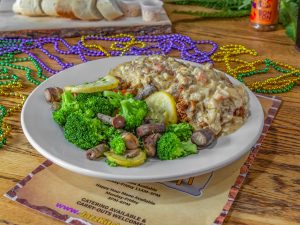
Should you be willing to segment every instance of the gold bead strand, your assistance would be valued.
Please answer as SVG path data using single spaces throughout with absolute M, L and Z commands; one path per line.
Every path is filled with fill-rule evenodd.
M 26 100 L 27 96 L 23 94 L 16 92 L 15 92 L 12 90 L 4 90 L 2 87 L 0 90 L 0 96 L 11 97 L 16 98 L 20 98 L 21 100 L 21 102 L 16 104 L 16 105 L 12 107 L 7 109 L 7 113 L 6 116 L 8 116 L 15 112 L 17 112 L 21 110 Z
M 102 52 L 103 52 L 106 57 L 111 57 L 111 55 L 107 50 L 106 52 L 105 48 L 98 44 L 88 44 L 85 42 L 87 38 L 93 38 L 97 37 L 93 35 L 90 35 L 86 36 L 81 36 L 81 41 L 82 45 L 86 48 L 90 48 L 93 49 L 91 48 L 97 49 Z
M 140 45 L 140 48 L 144 48 L 146 45 L 146 43 L 141 41 L 137 41 L 133 35 L 127 34 L 119 34 L 115 35 L 106 37 L 111 39 L 118 38 L 126 38 L 126 37 L 130 39 L 131 40 L 124 43 L 122 42 L 117 42 L 117 41 L 111 44 L 110 49 L 113 50 L 117 51 L 121 51 L 121 56 L 125 55 L 125 53 L 129 51 L 132 46 L 136 46 Z M 121 45 L 120 44 L 124 47 L 117 47 L 117 45 Z
M 12 113 L 20 111 L 22 108 L 26 99 L 26 97 L 25 95 L 14 91 L 14 89 L 18 88 L 18 86 L 13 86 L 13 84 L 11 84 L 10 88 L 6 88 L 2 86 L 0 89 L 0 96 L 11 97 L 16 97 L 21 99 L 21 102 L 10 108 L 5 108 L 2 104 L 1 107 L 1 119 L 0 119 L 2 123 L 0 135 L 0 149 L 6 142 L 7 138 L 10 134 L 12 129 L 10 125 L 6 122 L 4 120 L 5 117 L 11 115 Z
M 247 54 L 255 56 L 257 55 L 257 52 L 253 50 L 248 49 L 244 46 L 240 45 L 231 44 L 227 45 L 221 46 L 219 51 L 215 53 L 212 57 L 212 60 L 216 62 L 224 62 L 224 63 L 226 67 L 226 72 L 236 78 L 238 73 L 240 73 L 240 68 L 251 68 L 247 71 L 255 69 L 253 65 L 245 60 L 239 59 L 234 56 L 237 56 L 243 54 Z M 230 64 L 234 62 L 235 63 L 239 63 L 242 64 L 234 68 Z M 243 72 L 245 72 L 244 69 Z

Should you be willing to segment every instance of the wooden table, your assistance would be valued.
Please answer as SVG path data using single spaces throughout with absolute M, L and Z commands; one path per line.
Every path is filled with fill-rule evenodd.
M 292 91 L 279 95 L 283 100 L 282 106 L 265 140 L 233 207 L 225 224 L 281 225 L 294 224 L 300 224 L 300 202 L 299 198 L 300 190 L 300 138 L 296 135 L 300 135 L 300 87 L 295 87 Z M 277 31 L 266 33 L 255 32 L 248 26 L 248 18 L 219 20 L 210 20 L 196 19 L 192 17 L 172 14 L 173 6 L 166 6 L 167 10 L 174 25 L 174 32 L 188 35 L 194 39 L 202 40 L 207 39 L 212 40 L 221 45 L 230 44 L 243 44 L 249 48 L 257 50 L 261 57 L 281 61 L 294 66 L 300 66 L 300 52 L 296 51 L 293 42 L 286 36 L 282 26 Z M 20 124 L 20 113 L 14 115 L 7 120 L 14 128 L 6 146 L 0 152 L 0 194 L 3 194 L 36 167 L 45 159 L 33 149 L 24 136 Z M 53 225 L 61 223 L 17 204 L 3 197 L 0 197 L 0 225 L 30 224 L 35 225 Z M 28 94 L 34 88 L 29 83 L 24 91 Z M 225 69 L 224 64 L 215 64 L 218 69 Z

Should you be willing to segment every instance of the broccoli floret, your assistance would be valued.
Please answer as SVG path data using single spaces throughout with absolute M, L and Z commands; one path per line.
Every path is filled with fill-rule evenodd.
M 64 126 L 66 122 L 66 119 L 69 114 L 69 110 L 63 109 L 59 109 L 61 110 L 54 111 L 52 114 L 52 116 L 55 122 L 61 126 Z
M 121 136 L 120 131 L 119 131 L 113 127 L 106 125 L 104 126 L 106 126 L 104 130 L 104 134 L 107 140 L 109 140 L 109 145 L 113 152 L 119 155 L 123 155 L 126 150 L 126 146 L 124 141 Z
M 133 95 L 128 93 L 127 92 L 124 96 L 121 92 L 105 91 L 104 90 L 103 94 L 106 98 L 107 97 L 112 105 L 117 108 L 120 108 L 120 102 L 123 100 L 129 99 L 133 97 Z
M 181 142 L 181 146 L 184 150 L 184 152 L 183 156 L 188 156 L 186 155 L 194 154 L 198 153 L 197 146 L 190 141 L 185 141 L 187 142 Z
M 81 109 L 88 115 L 86 116 L 95 117 L 97 113 L 101 113 L 107 115 L 112 115 L 115 109 L 115 108 L 105 96 L 104 98 L 102 92 L 96 92 L 94 93 L 80 93 L 76 96 L 76 100 L 77 100 L 79 104 Z
M 86 115 L 79 111 L 70 114 L 67 118 L 67 120 L 64 127 L 64 135 L 66 139 L 70 142 L 74 144 L 78 147 L 82 149 L 88 149 L 93 147 L 97 145 L 102 141 L 106 139 L 105 138 L 104 134 L 103 136 L 104 126 L 98 119 L 86 117 Z
M 118 130 L 111 126 L 105 125 L 106 126 L 104 130 L 104 134 L 107 140 L 111 139 L 111 138 L 120 133 Z
M 107 115 L 112 115 L 115 109 L 115 108 L 110 102 L 107 98 L 94 96 L 89 98 L 82 104 L 82 109 L 83 111 L 91 113 L 94 118 L 98 113 L 99 113 Z
M 197 146 L 194 144 L 190 142 L 180 142 L 180 140 L 176 135 L 176 134 L 171 132 L 167 132 L 160 138 L 157 144 L 157 154 L 159 159 L 164 160 L 171 160 L 193 154 L 197 153 Z
M 141 125 L 145 116 L 147 115 L 148 111 L 148 107 L 145 101 L 136 100 L 131 98 L 130 99 L 124 100 L 121 101 L 121 106 L 120 115 L 124 117 L 126 122 L 126 124 L 125 129 L 130 130 L 132 130 Z
M 80 109 L 79 105 L 74 97 L 71 92 L 67 91 L 65 91 L 62 95 L 62 100 L 61 107 L 60 109 L 53 112 L 52 115 L 53 119 L 61 126 L 64 126 L 67 120 L 67 118 L 70 114 L 79 110 Z
M 171 132 L 176 134 L 176 135 L 180 140 L 181 141 L 187 141 L 191 138 L 193 131 L 193 127 L 188 123 L 184 122 L 182 123 L 176 124 L 172 124 L 167 127 L 167 132 Z
M 77 101 L 80 102 L 85 102 L 87 100 L 91 97 L 102 97 L 103 95 L 103 93 L 101 92 L 96 92 L 92 93 L 77 93 L 76 98 Z
M 126 146 L 125 143 L 120 134 L 115 134 L 111 140 L 109 142 L 110 147 L 115 154 L 122 155 L 124 154 L 126 150 Z
M 114 162 L 107 159 L 104 161 L 111 167 L 117 167 L 118 165 L 118 164 Z

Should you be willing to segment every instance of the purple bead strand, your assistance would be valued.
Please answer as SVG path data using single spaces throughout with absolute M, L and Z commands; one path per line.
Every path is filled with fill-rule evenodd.
M 125 52 L 125 55 L 145 55 L 160 54 L 167 55 L 173 50 L 181 52 L 180 53 L 181 58 L 190 61 L 201 63 L 207 62 L 212 63 L 210 56 L 217 50 L 218 46 L 215 42 L 207 40 L 193 40 L 187 36 L 179 34 L 169 34 L 165 35 L 160 35 L 150 36 L 152 35 L 137 36 L 135 40 L 147 43 L 147 46 L 143 48 L 135 45 Z M 0 47 L 0 55 L 10 52 L 16 51 L 20 51 L 27 54 L 33 58 L 47 71 L 54 74 L 60 71 L 52 69 L 48 66 L 34 54 L 29 51 L 38 48 L 51 59 L 55 61 L 60 65 L 62 70 L 70 67 L 74 65 L 73 63 L 64 63 L 61 58 L 52 54 L 44 48 L 44 44 L 53 44 L 54 49 L 58 54 L 65 55 L 78 55 L 83 63 L 89 61 L 85 56 L 96 57 L 102 57 L 106 55 L 100 50 L 91 49 L 84 46 L 81 40 L 80 40 L 74 45 L 69 44 L 65 39 L 57 37 L 44 37 L 37 39 L 15 38 L 1 38 L 0 41 L 5 42 L 6 40 L 10 40 L 9 45 Z M 98 36 L 86 36 L 85 41 L 112 41 L 117 43 L 116 47 L 122 48 L 126 42 L 130 41 L 131 37 L 114 37 Z M 124 54 L 121 50 L 109 50 L 110 56 L 119 56 Z M 213 47 L 208 52 L 200 50 L 198 45 L 210 45 Z M 58 47 L 61 43 L 67 50 L 63 50 Z
M 36 42 L 39 49 L 51 59 L 57 62 L 62 68 L 62 70 L 63 70 L 72 66 L 74 65 L 70 63 L 65 63 L 58 57 L 52 54 L 42 46 L 44 46 L 44 44 L 52 43 L 53 44 L 59 40 L 60 39 L 54 38 L 41 38 L 36 41 Z

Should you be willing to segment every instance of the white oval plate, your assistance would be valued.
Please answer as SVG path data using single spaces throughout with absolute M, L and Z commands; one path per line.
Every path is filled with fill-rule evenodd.
M 111 180 L 115 180 L 131 182 L 155 182 L 179 179 L 202 174 L 218 169 L 227 165 L 236 160 L 250 150 L 260 136 L 264 121 L 264 117 L 262 108 L 256 96 L 247 88 L 250 99 L 250 116 L 244 125 L 235 132 L 227 136 L 218 138 L 217 143 L 210 149 L 201 150 L 198 154 L 179 159 L 167 161 L 163 161 L 154 159 L 148 159 L 142 166 L 133 168 L 111 167 L 106 164 L 104 160 L 96 161 L 91 161 L 86 159 L 85 152 L 67 141 L 64 137 L 62 129 L 53 121 L 50 106 L 46 101 L 43 93 L 45 88 L 58 86 L 63 87 L 69 85 L 75 85 L 96 80 L 100 76 L 106 75 L 110 70 L 119 64 L 124 62 L 133 60 L 137 56 L 124 56 L 101 59 L 78 65 L 63 71 L 57 74 L 41 84 L 33 91 L 27 99 L 21 114 L 21 124 L 25 135 L 32 146 L 42 155 L 58 165 L 74 172 L 89 176 Z M 230 77 L 228 78 L 235 84 L 240 84 L 240 82 Z

